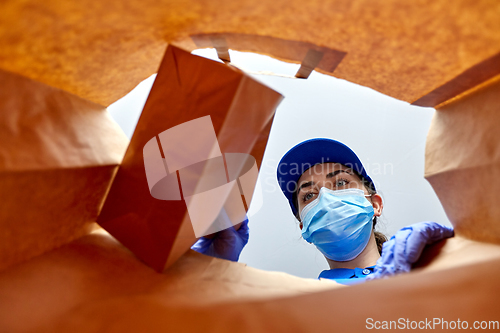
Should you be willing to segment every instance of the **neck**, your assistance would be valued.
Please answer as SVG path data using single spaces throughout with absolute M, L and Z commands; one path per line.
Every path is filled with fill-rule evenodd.
M 369 267 L 375 265 L 377 261 L 380 257 L 377 246 L 375 238 L 373 231 L 366 247 L 355 259 L 348 261 L 340 262 L 331 260 L 327 258 L 327 261 L 331 269 L 342 268 L 349 268 L 349 269 Z

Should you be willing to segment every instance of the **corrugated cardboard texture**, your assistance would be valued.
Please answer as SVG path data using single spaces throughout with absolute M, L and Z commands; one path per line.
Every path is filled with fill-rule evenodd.
M 62 89 L 103 105 L 108 105 L 123 96 L 142 80 L 156 72 L 167 44 L 174 42 L 190 51 L 196 47 L 190 36 L 211 33 L 245 34 L 255 36 L 254 51 L 279 56 L 281 52 L 278 43 L 275 49 L 263 47 L 265 40 L 259 42 L 257 36 L 304 42 L 347 53 L 332 75 L 376 90 L 404 101 L 412 102 L 441 86 L 468 69 L 500 52 L 500 2 L 488 0 L 432 0 L 416 1 L 394 0 L 351 0 L 321 1 L 282 0 L 268 1 L 243 0 L 239 1 L 159 0 L 126 1 L 112 0 L 105 3 L 99 0 L 66 1 L 6 0 L 0 6 L 0 68 L 12 71 Z

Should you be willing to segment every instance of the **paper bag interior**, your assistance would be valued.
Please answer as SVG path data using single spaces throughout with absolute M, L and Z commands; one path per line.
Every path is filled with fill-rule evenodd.
M 499 145 L 500 4 L 489 1 L 376 1 L 368 0 L 320 2 L 278 1 L 259 3 L 253 1 L 113 1 L 45 2 L 9 0 L 0 4 L 0 197 L 2 208 L 0 212 L 0 332 L 43 332 L 270 331 L 325 331 L 358 332 L 365 329 L 369 319 L 395 321 L 401 318 L 419 321 L 430 319 L 477 321 L 498 320 L 499 295 L 500 233 L 496 190 L 499 186 Z M 206 115 L 178 107 L 163 111 L 166 128 L 151 120 L 138 127 L 130 144 L 104 107 L 120 98 L 145 78 L 163 68 L 162 59 L 172 59 L 198 47 L 214 46 L 222 56 L 227 48 L 266 54 L 288 61 L 354 82 L 416 105 L 437 107 L 427 140 L 425 175 L 433 187 L 458 235 L 427 250 L 414 273 L 344 288 L 331 281 L 303 279 L 280 273 L 259 271 L 241 264 L 208 257 L 187 250 L 195 239 L 185 218 L 186 208 L 177 202 L 139 203 L 140 211 L 119 194 L 122 188 L 136 190 L 134 183 L 146 175 L 136 150 L 158 133 L 180 123 Z M 211 117 L 222 150 L 229 153 L 246 151 L 261 161 L 275 108 L 281 96 L 263 88 L 265 113 L 252 118 L 259 105 L 245 99 L 229 99 L 249 107 L 236 116 L 228 102 L 220 118 Z M 235 92 L 253 88 L 243 73 L 224 67 L 232 73 L 212 78 L 213 85 Z M 183 81 L 182 72 L 166 71 L 170 84 L 158 82 L 144 111 L 164 103 L 168 94 L 154 93 Z M 240 135 L 246 140 L 231 142 L 231 125 L 245 120 L 256 130 Z M 140 218 L 163 218 L 167 207 L 174 218 L 152 228 Z M 137 221 L 137 239 L 122 231 Z M 94 228 L 97 220 L 116 237 Z M 187 51 L 165 51 L 170 43 Z M 203 107 L 207 97 L 190 104 Z

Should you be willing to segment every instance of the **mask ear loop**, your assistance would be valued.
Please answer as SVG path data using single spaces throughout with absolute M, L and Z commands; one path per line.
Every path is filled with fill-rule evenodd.
M 363 195 L 366 197 L 370 197 L 371 198 L 374 194 L 378 194 L 377 193 L 373 193 L 368 195 Z M 371 201 L 369 202 L 373 204 L 373 202 Z M 376 217 L 377 216 L 374 216 L 374 220 Z
M 373 205 L 373 201 L 371 199 L 373 195 L 374 194 L 376 193 L 371 193 L 373 194 L 365 195 L 363 196 L 365 197 L 369 197 L 370 198 L 369 202 Z M 367 199 L 368 201 L 368 198 Z

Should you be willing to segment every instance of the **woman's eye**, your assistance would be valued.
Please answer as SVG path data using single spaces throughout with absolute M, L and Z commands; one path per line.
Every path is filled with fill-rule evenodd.
M 346 186 L 349 182 L 348 180 L 344 179 L 341 179 L 337 180 L 335 184 L 337 188 L 338 187 L 341 187 Z
M 314 197 L 314 193 L 306 193 L 303 197 L 303 201 L 308 201 Z

